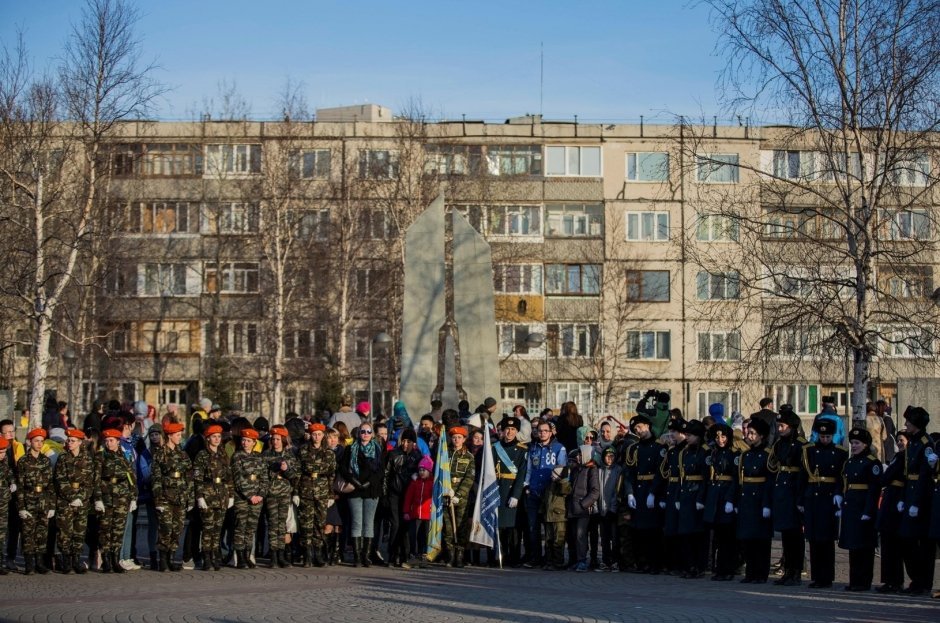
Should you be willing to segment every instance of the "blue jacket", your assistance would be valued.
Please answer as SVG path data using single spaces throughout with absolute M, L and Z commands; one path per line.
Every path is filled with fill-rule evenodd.
M 565 466 L 567 461 L 567 453 L 565 447 L 558 441 L 554 439 L 546 447 L 538 443 L 530 445 L 528 455 L 528 466 L 524 486 L 528 487 L 529 494 L 536 497 L 541 497 L 550 483 L 552 471 L 556 466 Z
M 818 419 L 827 419 L 833 421 L 836 426 L 836 430 L 833 436 L 833 444 L 840 446 L 843 445 L 845 438 L 845 429 L 842 418 L 840 417 L 833 411 L 825 410 L 815 417 Z M 810 442 L 815 444 L 818 440 L 818 435 L 814 430 L 810 437 Z

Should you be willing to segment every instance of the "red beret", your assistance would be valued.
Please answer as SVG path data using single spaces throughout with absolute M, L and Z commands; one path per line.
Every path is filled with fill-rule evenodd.
M 6 449 L 9 445 L 9 444 L 8 440 L 4 437 L 0 437 L 0 450 L 2 450 Z
M 243 438 L 247 438 L 256 440 L 259 439 L 259 432 L 252 428 L 247 428 L 242 431 L 241 436 Z
M 182 423 L 174 422 L 169 422 L 163 426 L 164 433 L 168 435 L 176 433 L 181 432 L 186 428 Z
M 309 427 L 309 431 L 312 432 L 318 431 L 325 432 L 327 427 L 323 424 L 318 422 L 316 423 L 312 423 Z
M 451 436 L 457 434 L 467 437 L 468 433 L 466 427 L 460 426 L 456 426 L 449 429 L 448 432 Z
M 80 439 L 85 439 L 85 435 L 84 432 L 78 429 L 72 428 L 73 429 L 68 429 L 66 433 L 68 437 Z
M 285 426 L 277 425 L 272 427 L 270 431 L 272 435 L 273 434 L 279 435 L 285 439 L 289 437 L 289 433 Z
M 27 434 L 27 439 L 30 440 L 36 437 L 48 438 L 46 431 L 42 428 L 36 428 L 31 430 Z
M 223 434 L 223 429 L 221 425 L 213 424 L 206 428 L 203 434 L 206 437 L 210 436 L 214 434 Z
M 113 438 L 120 439 L 122 436 L 122 431 L 117 429 L 109 428 L 102 431 L 102 436 L 105 438 Z

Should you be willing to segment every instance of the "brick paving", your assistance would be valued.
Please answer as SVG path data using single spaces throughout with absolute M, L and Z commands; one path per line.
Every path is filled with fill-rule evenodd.
M 0 578 L 0 621 L 211 622 L 236 621 L 408 622 L 553 621 L 733 622 L 738 621 L 785 622 L 895 621 L 901 623 L 940 620 L 940 600 L 843 592 L 841 583 L 826 591 L 793 588 L 681 579 L 675 577 L 611 573 L 548 572 L 532 570 L 452 569 L 438 568 L 405 570 L 376 567 L 364 569 L 343 566 L 314 569 L 269 569 L 260 567 L 246 572 L 225 567 L 221 572 L 186 571 L 162 574 L 142 569 L 121 575 L 105 574 L 25 576 L 17 573 Z M 840 561 L 840 576 L 844 579 L 844 556 Z

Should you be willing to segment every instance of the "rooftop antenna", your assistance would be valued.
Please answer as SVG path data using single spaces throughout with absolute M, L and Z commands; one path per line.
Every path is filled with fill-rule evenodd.
M 541 119 L 543 112 L 544 84 L 544 43 L 540 41 L 540 100 L 539 115 Z

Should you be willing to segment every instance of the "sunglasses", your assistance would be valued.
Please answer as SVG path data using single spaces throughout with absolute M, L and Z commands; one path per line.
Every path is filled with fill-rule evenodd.
M 359 434 L 362 435 L 370 435 L 374 432 L 371 430 L 360 430 Z

